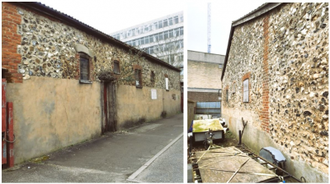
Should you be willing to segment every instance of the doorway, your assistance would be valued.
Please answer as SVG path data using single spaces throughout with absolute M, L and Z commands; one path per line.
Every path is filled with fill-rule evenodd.
M 109 132 L 113 132 L 117 131 L 117 114 L 116 101 L 117 87 L 115 79 L 110 81 L 107 81 L 103 83 L 103 102 L 104 116 L 102 126 L 102 133 Z

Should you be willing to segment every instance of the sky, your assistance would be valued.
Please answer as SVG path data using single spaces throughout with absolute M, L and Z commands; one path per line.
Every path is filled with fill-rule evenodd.
M 229 1 L 188 1 L 186 8 L 186 17 L 185 19 L 187 22 L 185 29 L 187 34 L 187 41 L 186 39 L 187 50 L 206 52 L 208 51 L 207 40 L 207 32 L 208 26 L 207 22 L 208 16 L 208 3 L 211 2 L 211 53 L 225 55 L 227 47 L 231 26 L 232 22 L 242 17 L 258 7 L 265 2 L 259 1 L 235 1 L 231 0 Z
M 188 50 L 207 52 L 207 4 L 211 1 L 211 53 L 221 54 L 225 54 L 232 21 L 236 20 L 262 5 L 264 2 L 259 0 L 249 1 L 238 1 L 232 0 L 228 1 L 204 0 L 121 0 L 57 0 L 37 0 L 40 2 L 55 9 L 73 17 L 86 24 L 107 34 L 108 34 L 164 16 L 184 10 L 185 32 L 185 48 Z

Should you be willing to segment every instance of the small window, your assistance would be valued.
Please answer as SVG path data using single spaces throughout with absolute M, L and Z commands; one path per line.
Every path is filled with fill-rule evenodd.
M 167 76 L 165 79 L 165 87 L 167 91 L 169 90 L 169 86 L 168 81 L 169 83 Z
M 153 85 L 155 82 L 155 75 L 154 71 L 151 71 L 150 80 L 150 81 Z
M 170 30 L 169 33 L 169 38 L 172 38 L 173 36 L 173 34 L 174 30 Z
M 138 88 L 142 88 L 142 74 L 140 69 L 135 69 L 135 75 L 136 87 Z
M 162 32 L 163 33 L 159 33 L 159 39 L 160 41 L 164 39 L 164 33 Z
M 184 32 L 183 28 L 180 28 L 180 35 L 183 35 L 184 33 Z
M 229 100 L 229 93 L 227 88 L 226 90 L 226 100 L 227 104 Z
M 80 54 L 80 79 L 86 81 L 90 80 L 89 79 L 89 57 L 84 54 Z
M 177 24 L 178 22 L 178 16 L 175 16 L 174 19 L 174 23 Z
M 163 22 L 161 21 L 158 22 L 158 27 L 161 28 L 163 28 Z
M 173 17 L 169 18 L 169 24 L 170 26 L 173 25 L 173 18 L 171 18 Z
M 116 74 L 120 74 L 120 68 L 119 61 L 115 60 L 114 59 L 114 63 L 113 72 Z
M 168 39 L 168 31 L 165 31 L 164 34 L 164 40 Z
M 243 102 L 249 102 L 249 79 L 245 79 L 243 82 Z
M 163 23 L 163 26 L 166 27 L 168 26 L 168 20 L 166 18 Z

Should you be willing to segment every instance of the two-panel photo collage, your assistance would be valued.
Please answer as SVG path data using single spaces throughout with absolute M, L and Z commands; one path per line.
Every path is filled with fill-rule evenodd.
M 329 2 L 287 2 L 192 0 L 88 0 L 54 1 L 50 0 L 24 1 L 2 1 L 2 147 L 2 169 L 1 182 L 6 183 L 329 183 L 329 111 Z

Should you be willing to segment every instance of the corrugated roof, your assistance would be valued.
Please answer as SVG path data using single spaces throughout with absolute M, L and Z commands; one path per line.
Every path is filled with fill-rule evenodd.
M 180 71 L 181 70 L 177 68 L 153 56 L 125 43 L 114 38 L 109 35 L 102 32 L 66 14 L 39 2 L 8 2 L 11 3 L 17 4 L 19 5 L 26 8 L 31 9 L 38 12 L 59 20 L 65 23 L 87 32 L 88 34 L 92 34 L 97 37 L 101 38 L 122 48 L 127 50 L 131 50 L 136 53 L 141 52 L 142 52 L 142 56 L 147 58 L 156 63 L 159 64 L 176 71 Z

